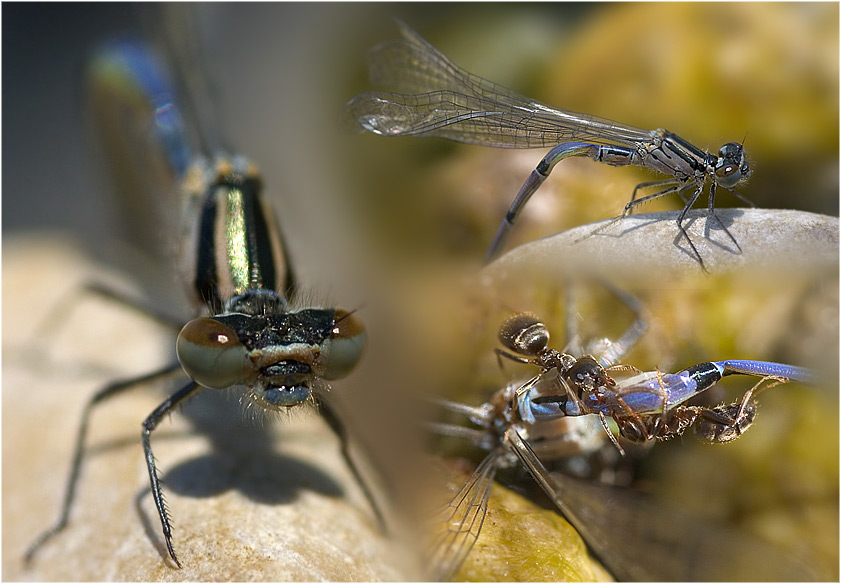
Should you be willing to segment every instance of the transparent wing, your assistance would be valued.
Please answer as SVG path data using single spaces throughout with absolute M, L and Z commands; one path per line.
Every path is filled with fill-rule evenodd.
M 432 525 L 433 533 L 429 554 L 433 574 L 440 580 L 449 580 L 456 574 L 478 538 L 487 512 L 488 500 L 500 457 L 505 451 L 501 448 L 497 448 L 485 457 L 453 499 L 434 516 Z
M 748 535 L 709 521 L 666 502 L 635 491 L 576 479 L 556 473 L 549 473 L 523 438 L 513 430 L 507 433 L 507 443 L 541 486 L 612 574 L 619 580 L 660 581 L 794 581 L 814 580 L 816 576 L 809 566 L 774 546 Z
M 569 140 L 585 140 L 598 143 L 635 143 L 649 141 L 651 132 L 594 116 L 551 107 L 466 71 L 453 63 L 443 54 L 406 26 L 401 24 L 402 39 L 383 43 L 374 48 L 369 55 L 369 70 L 372 83 L 390 88 L 394 91 L 374 91 L 358 95 L 348 102 L 346 110 L 364 129 L 385 136 L 410 135 L 434 136 L 462 142 L 497 147 L 522 148 L 549 147 Z

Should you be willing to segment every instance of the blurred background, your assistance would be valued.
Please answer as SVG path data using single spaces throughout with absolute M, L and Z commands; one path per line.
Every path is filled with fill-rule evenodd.
M 507 151 L 459 145 L 440 140 L 390 139 L 349 132 L 341 107 L 354 94 L 371 89 L 364 66 L 367 48 L 399 35 L 394 19 L 401 19 L 463 68 L 546 103 L 643 127 L 669 129 L 702 149 L 716 152 L 724 142 L 744 142 L 753 175 L 738 191 L 759 206 L 838 215 L 838 4 L 347 4 L 335 4 L 191 5 L 191 16 L 199 25 L 220 125 L 229 142 L 259 165 L 302 283 L 317 296 L 346 307 L 362 307 L 371 330 L 372 352 L 349 387 L 374 450 L 402 419 L 377 412 L 380 397 L 401 384 L 439 393 L 463 392 L 458 398 L 478 403 L 512 376 L 493 363 L 496 329 L 504 314 L 527 309 L 545 316 L 558 346 L 563 346 L 563 283 L 538 281 L 498 283 L 488 291 L 469 279 L 519 186 L 545 153 L 539 150 Z M 660 447 L 643 475 L 701 514 L 711 511 L 811 557 L 818 573 L 837 580 L 838 522 L 837 269 L 799 276 L 746 274 L 663 282 L 653 273 L 632 288 L 653 314 L 651 331 L 628 361 L 644 369 L 677 370 L 698 362 L 731 357 L 773 360 L 816 367 L 829 375 L 820 392 L 796 388 L 764 393 L 756 440 L 713 449 L 688 440 Z M 137 232 L 136 217 L 124 212 L 95 144 L 83 76 L 86 60 L 101 40 L 148 28 L 147 6 L 3 4 L 3 194 L 4 290 L 9 243 L 63 235 L 81 243 L 90 256 L 131 274 L 139 272 L 125 234 Z M 523 213 L 508 246 L 618 215 L 636 184 L 653 178 L 648 172 L 572 159 L 557 166 Z M 616 336 L 626 325 L 614 301 L 599 292 L 586 293 L 578 311 L 589 336 Z M 680 200 L 666 197 L 643 210 L 680 209 Z M 721 192 L 718 206 L 741 206 L 736 198 Z M 374 457 L 382 460 L 399 456 L 385 448 Z

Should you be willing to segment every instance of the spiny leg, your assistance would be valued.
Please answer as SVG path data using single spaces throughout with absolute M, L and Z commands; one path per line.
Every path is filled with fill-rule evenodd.
M 680 193 L 680 182 L 674 178 L 669 178 L 660 180 L 644 182 L 637 184 L 633 190 L 631 199 L 626 205 L 623 210 L 622 217 L 632 214 L 634 208 L 646 201 L 667 195 L 676 190 Z M 637 200 L 637 192 L 643 189 L 654 187 L 666 186 L 664 185 L 672 185 L 671 187 Z
M 707 271 L 701 256 L 683 225 L 687 212 L 691 209 L 704 187 L 704 181 L 687 182 L 683 183 L 677 182 L 673 179 L 666 179 L 659 181 L 654 181 L 640 184 L 635 187 L 631 200 L 626 205 L 621 215 L 608 223 L 593 231 L 591 235 L 598 233 L 614 225 L 632 212 L 633 208 L 648 201 L 676 192 L 680 195 L 685 204 L 678 217 L 677 224 L 681 233 L 686 239 L 694 255 L 698 260 L 703 270 Z M 708 202 L 708 216 L 712 215 L 741 253 L 741 249 L 738 243 L 714 211 L 715 182 L 711 186 Z M 655 186 L 667 185 L 668 184 L 674 185 L 656 193 L 637 199 L 635 194 L 639 189 Z M 695 192 L 689 198 L 685 198 L 684 193 L 697 184 Z
M 137 377 L 112 383 L 106 386 L 95 394 L 85 406 L 76 438 L 70 472 L 58 521 L 49 529 L 41 534 L 29 547 L 24 556 L 27 563 L 31 562 L 35 554 L 46 542 L 65 528 L 68 522 L 70 510 L 74 501 L 84 454 L 84 445 L 90 418 L 94 407 L 107 399 L 132 388 L 159 380 L 182 370 L 179 364 L 173 364 L 163 369 Z
M 605 367 L 605 372 L 614 373 L 614 372 L 623 373 L 629 373 L 637 375 L 644 373 L 639 369 L 635 366 L 629 364 L 619 363 L 621 364 L 612 365 Z
M 675 179 L 665 179 L 658 181 L 654 181 L 638 184 L 635 188 L 632 194 L 632 199 L 625 206 L 621 215 L 606 223 L 597 228 L 587 235 L 580 238 L 575 242 L 581 241 L 586 238 L 604 231 L 623 220 L 627 215 L 631 214 L 633 208 L 646 202 L 669 194 L 673 192 L 680 192 L 685 186 Z M 665 185 L 673 185 L 667 188 L 636 200 L 636 194 L 637 190 L 654 186 L 662 186 Z
M 153 497 L 160 519 L 167 549 L 170 556 L 178 567 L 182 567 L 174 551 L 171 540 L 172 534 L 171 525 L 162 490 L 160 479 L 158 475 L 150 441 L 151 433 L 166 414 L 204 388 L 192 381 L 186 385 L 159 405 L 143 422 L 142 437 L 142 443 L 150 479 L 150 483 Z
M 184 324 L 183 319 L 177 319 L 141 302 L 141 300 L 132 297 L 126 293 L 101 282 L 92 281 L 75 288 L 58 301 L 35 330 L 33 338 L 39 340 L 44 337 L 53 337 L 53 331 L 61 328 L 72 312 L 72 307 L 78 304 L 84 295 L 98 296 L 107 301 L 125 307 L 166 327 L 177 333 Z
M 90 282 L 85 285 L 85 290 L 117 304 L 127 307 L 173 330 L 177 333 L 183 327 L 184 323 L 183 318 L 176 318 L 159 310 L 154 307 L 141 303 L 139 299 L 133 298 L 121 291 L 113 288 L 106 284 L 98 282 Z
M 625 452 L 623 448 L 618 441 L 616 437 L 611 430 L 607 422 L 606 417 L 604 413 L 600 411 L 598 414 L 599 419 L 603 429 L 612 443 L 619 452 L 621 456 L 625 456 Z
M 654 393 L 660 397 L 661 403 L 661 411 L 658 415 L 662 423 L 668 418 L 669 404 L 669 393 L 663 380 L 663 375 L 659 368 L 657 368 L 656 372 L 658 383 L 658 390 Z
M 736 190 L 729 188 L 725 188 L 743 202 L 753 208 L 757 206 L 751 200 L 745 197 Z M 726 187 L 721 187 L 724 188 Z

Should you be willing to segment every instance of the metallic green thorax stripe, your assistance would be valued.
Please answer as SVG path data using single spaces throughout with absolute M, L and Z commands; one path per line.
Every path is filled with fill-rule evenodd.
M 249 289 L 260 287 L 260 283 L 253 281 L 251 271 L 252 251 L 247 244 L 245 209 L 242 190 L 238 188 L 231 188 L 225 193 L 226 199 L 224 238 L 230 278 L 235 294 L 240 294 Z
M 261 199 L 261 182 L 254 169 L 243 160 L 218 162 L 215 174 L 203 196 L 197 232 L 195 289 L 200 301 L 211 307 L 211 311 L 218 312 L 228 299 L 252 290 L 272 290 L 283 294 L 289 289 L 291 280 L 281 239 L 270 211 Z

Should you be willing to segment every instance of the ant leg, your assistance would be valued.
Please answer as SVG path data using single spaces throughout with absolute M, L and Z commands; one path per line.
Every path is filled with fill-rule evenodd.
M 695 437 L 704 442 L 718 444 L 730 442 L 742 435 L 754 422 L 756 414 L 756 402 L 741 400 L 733 403 L 720 405 L 713 408 L 703 408 L 694 429 Z
M 599 412 L 598 414 L 602 427 L 610 440 L 619 452 L 621 456 L 625 456 L 625 451 L 619 443 L 616 437 L 612 432 L 609 427 L 607 423 L 605 414 L 603 412 Z
M 535 363 L 533 359 L 523 357 L 515 355 L 502 349 L 496 348 L 494 350 L 497 356 L 498 362 L 501 369 L 502 367 L 502 363 L 501 358 L 505 358 L 515 362 L 528 364 Z
M 754 396 L 764 390 L 787 382 L 788 379 L 775 376 L 766 376 L 749 389 L 739 401 L 718 406 L 714 408 L 705 408 L 702 414 L 702 418 L 695 428 L 696 437 L 703 441 L 711 443 L 725 443 L 734 440 L 740 436 L 751 426 L 755 419 L 757 405 Z M 765 382 L 770 382 L 765 387 L 761 387 Z

